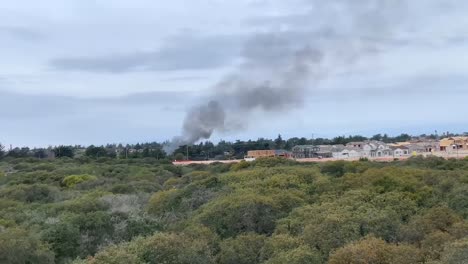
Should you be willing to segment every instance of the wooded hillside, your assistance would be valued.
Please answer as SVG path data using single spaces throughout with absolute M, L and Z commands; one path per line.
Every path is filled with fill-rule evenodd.
M 90 263 L 94 264 L 115 263 L 247 264 L 358 263 L 466 263 L 468 256 L 468 160 L 447 160 L 436 158 L 417 158 L 389 163 L 379 163 L 364 161 L 315 164 L 298 164 L 292 161 L 273 158 L 235 164 L 215 164 L 208 166 L 177 167 L 155 159 L 91 159 L 87 158 L 46 160 L 12 158 L 0 162 L 0 263 Z

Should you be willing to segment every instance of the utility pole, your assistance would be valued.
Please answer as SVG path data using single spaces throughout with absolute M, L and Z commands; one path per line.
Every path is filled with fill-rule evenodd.
M 186 145 L 186 159 L 188 162 L 189 158 L 189 147 L 190 146 Z

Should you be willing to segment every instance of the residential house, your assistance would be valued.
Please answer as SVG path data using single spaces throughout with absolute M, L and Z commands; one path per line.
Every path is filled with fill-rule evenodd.
M 439 150 L 442 151 L 462 150 L 468 150 L 468 137 L 464 136 L 462 137 L 451 137 L 440 140 L 439 146 Z
M 404 146 L 391 146 L 390 148 L 392 151 L 392 156 L 395 157 L 402 157 L 410 155 L 410 149 L 408 147 Z
M 297 159 L 306 158 L 329 158 L 334 157 L 334 153 L 337 152 L 341 151 L 346 147 L 343 145 L 299 145 L 292 148 L 292 156 Z
M 352 142 L 347 145 L 347 147 L 357 148 L 361 149 L 362 154 L 361 155 L 362 159 L 363 158 L 388 157 L 393 155 L 392 151 L 389 146 L 389 145 L 383 142 L 379 141 L 367 141 L 363 142 Z
M 293 157 L 297 159 L 308 158 L 313 158 L 317 157 L 316 153 L 319 151 L 319 147 L 314 145 L 297 145 L 292 148 L 292 153 Z
M 339 151 L 333 153 L 333 157 L 337 159 L 347 159 L 362 158 L 366 157 L 366 153 L 362 148 L 356 147 L 346 146 L 343 150 Z

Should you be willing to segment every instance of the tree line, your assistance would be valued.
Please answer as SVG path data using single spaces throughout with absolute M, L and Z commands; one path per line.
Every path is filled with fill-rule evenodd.
M 329 139 L 327 138 L 301 138 L 295 137 L 287 139 L 283 139 L 281 135 L 274 139 L 260 138 L 256 140 L 249 140 L 245 141 L 237 140 L 233 142 L 222 140 L 216 144 L 210 141 L 206 141 L 195 144 L 189 146 L 185 145 L 178 148 L 172 153 L 166 153 L 163 148 L 168 142 L 157 143 L 159 142 L 129 144 L 125 145 L 121 144 L 110 144 L 99 146 L 92 145 L 87 147 L 79 146 L 60 146 L 45 148 L 39 148 L 31 149 L 27 147 L 10 149 L 8 150 L 0 144 L 0 157 L 22 158 L 29 157 L 44 159 L 53 157 L 58 158 L 66 157 L 113 158 L 125 159 L 148 158 L 179 160 L 187 159 L 192 160 L 204 160 L 215 159 L 219 160 L 228 159 L 241 159 L 251 150 L 260 150 L 279 149 L 290 150 L 297 145 L 325 145 L 346 144 L 350 142 L 370 140 L 377 140 L 387 143 L 407 141 L 415 137 L 408 134 L 403 134 L 391 137 L 386 134 L 377 134 L 371 137 L 367 137 L 358 135 L 352 136 L 340 136 Z M 439 138 L 434 134 L 417 136 L 432 139 Z M 456 134 L 448 134 L 447 135 L 453 136 Z

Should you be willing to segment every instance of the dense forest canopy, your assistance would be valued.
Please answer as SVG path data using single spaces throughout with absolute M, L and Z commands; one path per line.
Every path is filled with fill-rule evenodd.
M 383 163 L 364 161 L 347 162 L 341 161 L 318 164 L 301 164 L 278 158 L 259 159 L 251 163 L 196 165 L 177 167 L 166 161 L 157 159 L 67 158 L 50 160 L 11 157 L 0 162 L 0 263 L 72 263 L 76 264 L 145 263 L 255 264 L 350 263 L 466 263 L 468 257 L 468 160 L 414 157 L 408 160 Z

